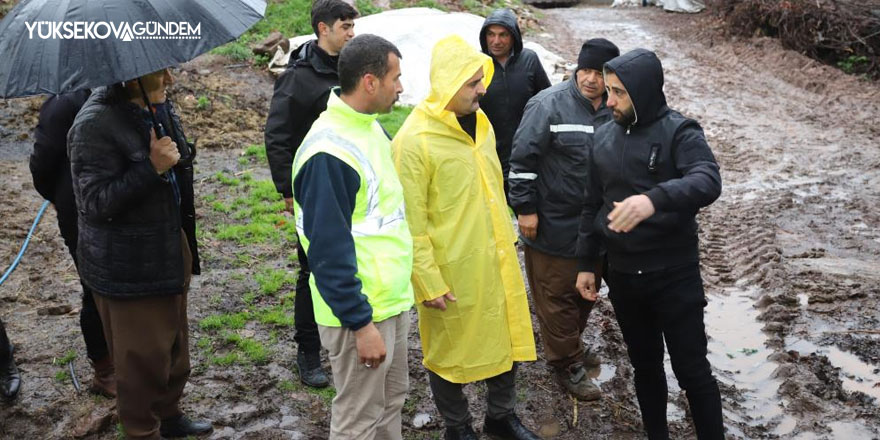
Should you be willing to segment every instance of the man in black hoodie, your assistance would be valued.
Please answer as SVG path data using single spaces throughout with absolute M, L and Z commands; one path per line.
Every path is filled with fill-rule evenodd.
M 541 90 L 548 88 L 551 84 L 536 53 L 523 47 L 522 37 L 515 14 L 507 8 L 494 11 L 485 20 L 480 33 L 480 43 L 483 52 L 492 57 L 495 69 L 495 73 L 485 95 L 480 101 L 480 106 L 486 114 L 492 125 L 496 136 L 496 150 L 501 164 L 505 196 L 508 192 L 508 174 L 514 134 L 520 124 L 526 103 Z
M 312 7 L 311 24 L 317 38 L 302 45 L 291 54 L 289 66 L 276 82 L 265 129 L 265 145 L 272 178 L 278 192 L 283 196 L 287 212 L 293 213 L 292 163 L 296 151 L 315 120 L 326 108 L 331 87 L 339 86 L 337 67 L 339 54 L 344 46 L 354 35 L 354 20 L 359 14 L 351 5 L 341 0 L 317 0 Z M 294 310 L 295 328 L 294 338 L 298 345 L 297 364 L 301 381 L 308 386 L 325 387 L 329 385 L 329 378 L 321 368 L 320 361 L 321 344 L 313 308 L 309 285 L 310 272 L 307 257 L 299 244 L 297 248 L 300 270 L 297 281 Z
M 708 362 L 703 310 L 706 304 L 699 267 L 696 213 L 719 198 L 721 190 L 719 168 L 699 124 L 668 108 L 663 90 L 663 75 L 661 63 L 654 53 L 643 49 L 636 49 L 606 63 L 604 67 L 607 103 L 615 119 L 596 130 L 590 163 L 590 177 L 579 231 L 578 248 L 582 257 L 577 282 L 578 290 L 585 299 L 596 300 L 596 260 L 601 242 L 607 247 L 609 294 L 634 368 L 635 386 L 644 425 L 650 439 L 668 439 L 666 415 L 667 387 L 663 363 L 665 342 L 676 378 L 687 396 L 699 439 L 723 439 L 723 425 L 719 389 Z

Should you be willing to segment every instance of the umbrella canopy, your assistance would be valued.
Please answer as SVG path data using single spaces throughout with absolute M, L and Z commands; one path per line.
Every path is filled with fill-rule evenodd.
M 107 85 L 136 78 L 192 59 L 213 48 L 234 40 L 263 17 L 267 5 L 261 0 L 25 0 L 13 9 L 0 24 L 0 97 L 5 98 L 49 93 L 54 94 Z

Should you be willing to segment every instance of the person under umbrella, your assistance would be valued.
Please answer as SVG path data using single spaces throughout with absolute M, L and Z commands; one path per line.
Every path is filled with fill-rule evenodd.
M 196 148 L 187 142 L 180 122 L 166 98 L 165 88 L 174 82 L 168 67 L 184 62 L 238 37 L 263 16 L 266 4 L 260 0 L 191 0 L 186 2 L 107 0 L 98 3 L 84 0 L 33 0 L 21 3 L 0 22 L 0 59 L 0 98 L 47 93 L 58 94 L 97 87 L 77 115 L 68 135 L 68 153 L 78 218 L 78 268 L 82 282 L 93 291 L 116 372 L 118 416 L 127 438 L 179 437 L 209 433 L 212 429 L 210 422 L 193 421 L 183 414 L 178 404 L 190 373 L 187 316 L 187 295 L 191 275 L 199 273 L 191 170 Z M 65 30 L 83 22 L 91 25 L 92 34 L 80 39 Z M 62 21 L 61 32 L 45 36 L 34 27 Z M 108 32 L 98 37 L 97 28 Z

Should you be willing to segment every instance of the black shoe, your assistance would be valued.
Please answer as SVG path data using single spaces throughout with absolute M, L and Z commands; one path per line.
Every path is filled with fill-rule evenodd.
M 493 439 L 508 440 L 541 440 L 538 436 L 524 426 L 515 414 L 511 414 L 499 420 L 493 419 L 486 417 L 484 426 L 483 433 Z
M 478 440 L 478 436 L 469 424 L 461 427 L 455 428 L 447 427 L 445 431 L 445 440 Z
M 296 363 L 301 382 L 309 387 L 318 388 L 322 388 L 326 387 L 330 384 L 330 380 L 321 367 L 320 356 L 319 352 L 309 353 L 298 350 Z
M 5 400 L 14 400 L 20 391 L 21 379 L 20 374 L 14 361 L 13 355 L 14 347 L 10 344 L 8 348 L 8 359 L 0 365 L 0 393 Z
M 160 427 L 160 435 L 165 438 L 175 438 L 208 434 L 213 431 L 211 422 L 207 421 L 194 421 L 183 415 L 178 416 L 162 420 Z

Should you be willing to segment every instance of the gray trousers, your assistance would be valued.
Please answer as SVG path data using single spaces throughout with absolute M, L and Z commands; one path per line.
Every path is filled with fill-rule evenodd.
M 453 383 L 446 380 L 429 370 L 429 381 L 434 400 L 447 428 L 456 428 L 471 424 L 472 418 L 468 406 L 468 402 L 462 390 L 464 384 Z M 488 389 L 487 396 L 487 417 L 494 419 L 499 419 L 514 413 L 516 401 L 515 374 L 518 365 L 514 363 L 513 368 L 509 371 L 485 380 Z

